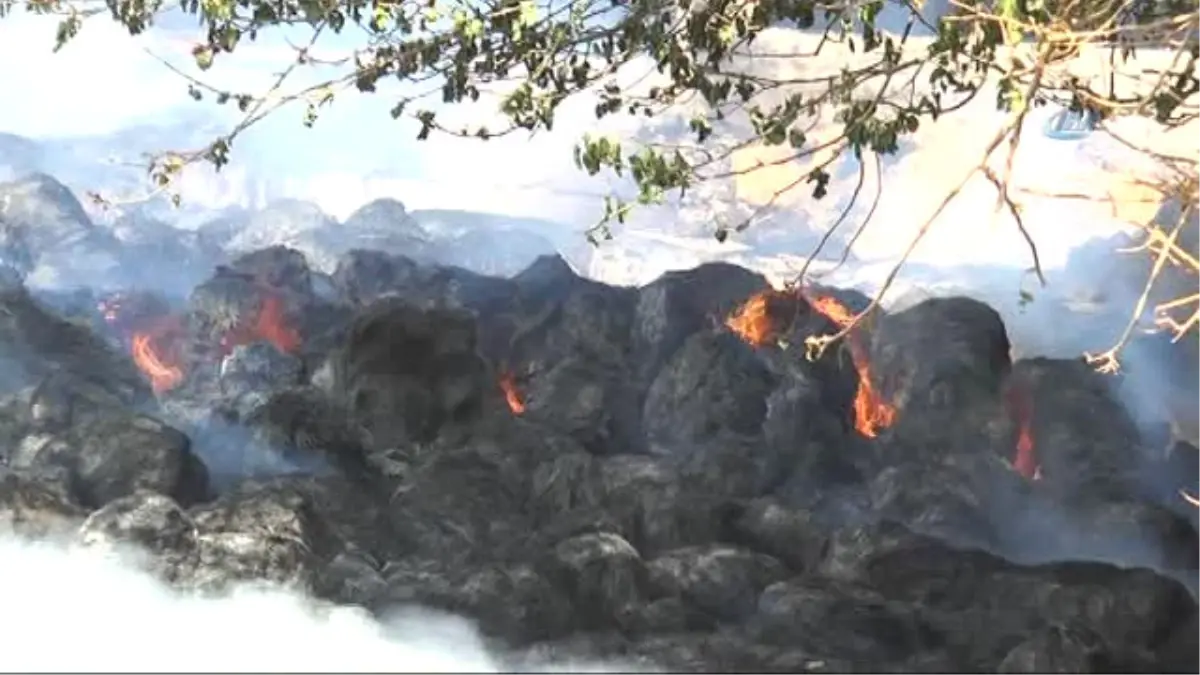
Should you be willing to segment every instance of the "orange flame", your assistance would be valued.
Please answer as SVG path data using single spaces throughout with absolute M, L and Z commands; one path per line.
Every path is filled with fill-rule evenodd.
M 263 298 L 254 321 L 239 326 L 227 332 L 221 339 L 221 346 L 226 353 L 238 346 L 262 340 L 270 343 L 283 353 L 295 353 L 303 342 L 298 332 L 288 325 L 283 303 L 277 295 L 268 293 Z
M 511 411 L 517 415 L 522 415 L 526 409 L 525 403 L 516 385 L 515 379 L 511 373 L 503 372 L 499 378 L 499 385 L 503 392 L 507 403 Z
M 1021 475 L 1028 479 L 1035 479 L 1039 473 L 1039 468 L 1036 463 L 1035 454 L 1035 447 L 1029 423 L 1026 421 L 1021 423 L 1013 466 Z
M 1014 469 L 1027 480 L 1035 480 L 1040 478 L 1040 469 L 1036 456 L 1036 447 L 1032 427 L 1032 403 L 1029 393 L 1019 384 L 1010 387 L 1006 395 L 1006 406 L 1010 417 L 1018 427 L 1018 435 L 1015 454 L 1012 464 Z
M 175 317 L 167 317 L 148 330 L 133 332 L 131 339 L 131 355 L 136 365 L 147 377 L 155 394 L 160 394 L 175 388 L 183 382 L 185 372 L 170 355 L 173 340 L 177 337 L 178 321 Z
M 769 289 L 752 296 L 741 306 L 727 317 L 725 325 L 745 342 L 756 347 L 761 347 L 769 343 L 775 335 L 775 327 L 769 311 L 769 304 L 772 296 L 778 292 Z
M 272 344 L 283 353 L 293 353 L 298 350 L 301 344 L 301 339 L 299 333 L 287 324 L 282 301 L 276 295 L 269 295 L 264 298 L 255 323 L 254 331 L 258 336 Z
M 855 429 L 865 437 L 875 438 L 881 430 L 889 427 L 894 423 L 896 416 L 896 409 L 882 398 L 871 383 L 869 357 L 857 334 L 851 333 L 846 338 L 852 361 L 858 376 L 858 386 L 854 402 L 855 422 Z M 844 328 L 854 320 L 855 314 L 847 307 L 832 297 L 805 297 L 814 310 L 827 317 L 840 328 Z

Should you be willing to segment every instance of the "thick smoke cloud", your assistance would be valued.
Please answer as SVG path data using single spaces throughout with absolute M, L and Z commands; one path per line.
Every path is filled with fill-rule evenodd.
M 419 608 L 399 608 L 381 622 L 355 608 L 321 608 L 299 594 L 273 589 L 243 587 L 225 595 L 213 597 L 186 596 L 172 590 L 138 568 L 134 553 L 53 542 L 34 542 L 4 535 L 0 540 L 0 559 L 4 559 L 4 572 L 0 576 L 0 631 L 6 636 L 0 654 L 0 670 L 8 672 L 163 672 L 177 670 L 204 672 L 500 672 L 505 662 L 490 652 L 475 629 L 463 619 Z M 553 672 L 602 672 L 623 666 L 585 665 L 547 668 Z

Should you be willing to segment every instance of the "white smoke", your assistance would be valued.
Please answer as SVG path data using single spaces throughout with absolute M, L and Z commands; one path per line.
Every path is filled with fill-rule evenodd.
M 0 672 L 502 672 L 503 662 L 486 648 L 483 638 L 466 619 L 417 608 L 401 609 L 381 622 L 358 608 L 324 607 L 298 593 L 246 586 L 216 598 L 179 593 L 140 569 L 129 552 L 4 536 L 0 538 L 0 634 L 5 635 L 0 652 Z M 602 672 L 613 668 L 586 663 L 580 666 L 546 668 L 551 672 Z

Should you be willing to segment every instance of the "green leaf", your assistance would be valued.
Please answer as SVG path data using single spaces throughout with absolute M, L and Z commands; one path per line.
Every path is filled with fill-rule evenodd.
M 68 17 L 59 22 L 56 30 L 55 43 L 53 48 L 53 52 L 59 52 L 65 44 L 76 36 L 82 26 L 82 21 L 77 12 L 72 8 Z
M 213 65 L 214 51 L 209 45 L 197 45 L 192 52 L 197 67 L 202 71 L 207 70 Z
M 538 6 L 532 0 L 522 0 L 519 4 L 519 11 L 516 23 L 522 27 L 528 27 L 537 22 L 539 14 Z

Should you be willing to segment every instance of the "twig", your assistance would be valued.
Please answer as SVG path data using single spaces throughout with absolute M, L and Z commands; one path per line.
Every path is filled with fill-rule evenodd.
M 831 335 L 812 336 L 805 339 L 806 355 L 811 361 L 819 358 L 831 343 L 844 337 L 857 327 L 858 323 L 875 310 L 914 250 L 923 239 L 944 210 L 957 196 L 972 178 L 984 168 L 995 150 L 1012 131 L 1011 123 L 1003 127 L 985 149 L 981 163 L 967 171 L 959 182 L 945 197 L 934 211 L 921 226 L 897 262 L 889 272 L 880 288 L 863 311 L 857 314 L 837 332 Z
M 1153 267 L 1127 324 L 1121 335 L 1113 346 L 1104 352 L 1097 354 L 1085 353 L 1086 362 L 1095 365 L 1099 372 L 1107 374 L 1119 373 L 1120 367 L 1118 353 L 1128 343 L 1148 303 L 1149 297 L 1169 257 L 1167 248 L 1163 248 L 1158 253 Z M 1179 233 L 1190 217 L 1193 207 L 1189 205 L 1182 209 L 1179 217 L 1169 236 L 1169 243 L 1174 245 Z

